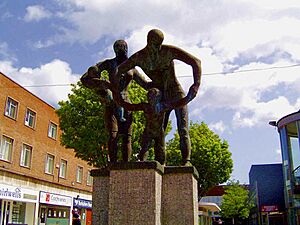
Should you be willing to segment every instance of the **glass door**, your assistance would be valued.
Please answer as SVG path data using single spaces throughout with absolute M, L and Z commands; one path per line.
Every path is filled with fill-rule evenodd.
M 3 200 L 1 200 L 0 202 L 1 207 L 0 224 L 3 225 L 7 225 L 10 219 L 11 213 L 11 201 Z
M 40 210 L 39 219 L 39 225 L 45 225 L 46 223 L 46 207 L 41 206 Z

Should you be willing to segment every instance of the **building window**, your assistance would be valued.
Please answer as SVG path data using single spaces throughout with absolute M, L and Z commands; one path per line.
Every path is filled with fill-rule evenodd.
M 51 138 L 56 139 L 57 137 L 57 125 L 51 122 L 50 121 L 48 132 L 48 136 Z
M 82 183 L 83 173 L 83 167 L 79 166 L 77 167 L 76 178 L 76 182 L 81 183 Z
M 65 160 L 61 160 L 60 164 L 60 168 L 59 177 L 64 178 L 66 178 L 67 166 L 67 161 Z
M 33 128 L 35 127 L 36 117 L 36 113 L 29 109 L 27 109 L 26 112 L 25 121 L 25 125 L 30 127 Z
M 21 202 L 13 201 L 12 211 L 11 218 L 11 224 L 25 224 L 26 203 L 25 202 Z M 9 222 L 8 224 L 10 224 Z
M 24 144 L 23 145 L 21 153 L 20 165 L 26 167 L 30 167 L 31 163 L 32 149 L 32 147 L 28 145 Z
M 5 161 L 9 161 L 9 162 L 11 161 L 13 145 L 13 139 L 10 138 L 5 136 L 2 136 L 1 144 L 0 155 L 0 159 Z
M 54 168 L 54 156 L 49 154 L 47 154 L 46 161 L 45 169 L 45 173 L 49 174 L 53 174 Z
M 8 97 L 7 100 L 5 111 L 5 115 L 11 118 L 15 119 L 17 118 L 18 102 L 17 102 L 11 98 Z
M 87 174 L 87 185 L 90 186 L 92 185 L 93 179 L 92 181 L 91 171 L 89 170 Z

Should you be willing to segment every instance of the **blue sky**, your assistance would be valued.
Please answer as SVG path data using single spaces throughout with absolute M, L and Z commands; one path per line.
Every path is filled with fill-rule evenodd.
M 300 4 L 298 0 L 263 0 L 259 1 L 243 0 L 202 0 L 150 0 L 109 0 L 63 0 L 41 1 L 3 0 L 0 4 L 0 71 L 19 83 L 49 103 L 56 107 L 59 100 L 66 100 L 70 86 L 29 87 L 36 85 L 74 84 L 88 67 L 105 58 L 113 57 L 112 44 L 117 39 L 124 39 L 128 42 L 130 55 L 145 46 L 147 32 L 153 28 L 160 28 L 165 34 L 165 43 L 176 45 L 197 56 L 202 62 L 203 70 L 202 83 L 198 95 L 189 105 L 190 119 L 195 122 L 203 121 L 223 139 L 228 141 L 234 162 L 232 178 L 244 183 L 248 183 L 248 173 L 252 164 L 276 163 L 281 161 L 278 132 L 267 124 L 271 120 L 278 120 L 284 115 L 300 110 L 300 66 L 286 67 L 300 64 Z M 176 73 L 185 91 L 193 83 L 191 68 L 176 61 Z

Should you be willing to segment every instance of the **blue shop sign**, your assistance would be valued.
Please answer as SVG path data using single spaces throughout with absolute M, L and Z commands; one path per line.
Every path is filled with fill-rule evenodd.
M 92 201 L 90 200 L 83 199 L 77 198 L 73 198 L 73 207 L 82 208 L 86 208 L 91 209 L 92 207 Z

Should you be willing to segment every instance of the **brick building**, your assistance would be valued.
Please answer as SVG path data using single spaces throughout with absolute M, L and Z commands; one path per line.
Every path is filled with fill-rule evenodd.
M 0 72 L 0 111 L 0 136 L 1 140 L 0 151 L 0 224 L 15 224 L 19 223 L 31 225 L 36 224 L 66 224 L 71 224 L 72 216 L 72 210 L 76 207 L 81 214 L 82 224 L 91 224 L 91 205 L 92 179 L 90 175 L 91 166 L 88 166 L 86 162 L 80 159 L 76 158 L 72 149 L 66 149 L 60 145 L 60 137 L 59 120 L 54 108 Z

